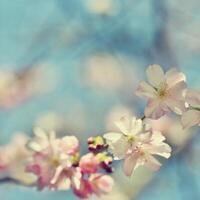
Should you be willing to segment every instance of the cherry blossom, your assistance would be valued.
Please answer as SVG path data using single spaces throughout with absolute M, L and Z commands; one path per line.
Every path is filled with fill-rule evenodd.
M 98 171 L 99 165 L 99 164 L 97 159 L 93 153 L 89 153 L 81 157 L 79 164 L 80 168 L 82 169 L 83 173 L 89 173 L 87 174 L 96 173 Z
M 22 133 L 17 133 L 12 139 L 10 143 L 1 147 L 0 150 L 0 179 L 7 178 L 9 178 L 14 180 L 22 184 L 28 185 L 31 184 L 35 182 L 35 178 L 31 175 L 30 174 L 25 172 L 25 167 L 31 154 L 31 153 L 25 146 L 29 138 L 24 134 Z
M 200 127 L 200 92 L 193 90 L 188 90 L 186 95 L 186 99 L 187 107 L 188 107 L 187 111 L 183 113 L 182 118 L 182 124 L 184 128 L 188 128 L 195 125 L 199 125 Z
M 169 145 L 164 142 L 165 138 L 160 132 L 152 130 L 149 125 L 144 123 L 141 119 L 137 119 L 134 117 L 130 118 L 124 117 L 115 123 L 121 132 L 117 133 L 113 132 L 107 133 L 104 136 L 109 146 L 110 151 L 111 151 L 116 159 L 124 159 L 124 167 L 123 165 L 124 172 L 127 176 L 131 176 L 131 175 L 136 168 L 141 165 L 146 165 L 152 169 L 157 170 L 160 168 L 161 164 L 153 155 L 158 155 L 166 158 L 170 158 L 171 149 Z
M 171 69 L 165 73 L 164 72 L 162 68 L 158 65 L 150 65 L 147 69 L 146 71 L 148 82 L 142 81 L 137 89 L 136 94 L 139 96 L 143 96 L 148 98 L 148 101 L 147 106 L 145 109 L 145 116 L 150 118 L 157 119 L 169 112 L 172 111 L 178 114 L 182 114 L 182 113 L 185 109 L 185 99 L 184 101 L 185 93 L 186 89 L 185 76 L 183 73 L 179 72 L 175 69 Z
M 65 189 L 70 187 L 71 178 L 74 177 L 74 170 L 73 165 L 77 164 L 78 150 L 78 141 L 75 136 L 66 136 L 60 139 L 56 139 L 54 131 L 47 134 L 40 129 L 35 129 L 35 138 L 28 143 L 28 147 L 34 151 L 33 160 L 27 167 L 27 171 L 34 173 L 38 178 L 38 187 L 41 189 L 48 187 L 52 189 L 61 189 L 65 188 Z M 80 175 L 75 176 L 80 178 Z
M 76 195 L 81 198 L 85 198 L 84 199 L 88 198 L 93 195 L 100 196 L 110 193 L 112 190 L 114 182 L 112 178 L 110 176 L 98 173 L 96 174 L 91 175 L 88 179 L 82 178 L 80 182 L 80 187 L 73 187 L 73 190 Z
M 200 92 L 186 89 L 185 75 L 175 69 L 171 69 L 165 73 L 159 65 L 151 65 L 146 70 L 148 82 L 142 81 L 137 90 L 137 95 L 147 97 L 148 102 L 144 112 L 144 116 L 140 119 L 134 117 L 123 117 L 114 123 L 120 131 L 115 131 L 106 133 L 102 136 L 93 136 L 87 139 L 88 150 L 85 154 L 81 154 L 79 150 L 79 141 L 74 135 L 57 138 L 54 131 L 45 132 L 42 128 L 34 128 L 34 135 L 31 139 L 23 134 L 18 134 L 11 140 L 10 144 L 4 145 L 0 147 L 0 181 L 3 182 L 9 180 L 22 184 L 36 185 L 40 190 L 47 188 L 54 190 L 66 190 L 71 189 L 77 197 L 87 199 L 93 196 L 99 197 L 112 192 L 114 181 L 111 176 L 107 175 L 113 172 L 112 164 L 114 160 L 123 160 L 123 171 L 126 176 L 131 176 L 139 166 L 145 166 L 153 170 L 158 170 L 161 166 L 158 156 L 168 159 L 171 155 L 171 148 L 165 141 L 164 133 L 173 144 L 177 135 L 177 130 L 170 133 L 175 123 L 182 131 L 186 131 L 181 127 L 188 128 L 195 125 L 200 125 Z M 13 103 L 10 99 L 24 85 L 24 81 L 15 87 L 15 77 L 10 75 L 0 82 L 0 91 L 6 98 L 0 98 L 0 105 L 9 106 Z M 181 115 L 181 123 L 169 116 L 171 112 Z M 4 90 L 11 84 L 14 89 L 11 93 Z M 15 103 L 24 99 L 16 99 Z M 181 138 L 185 137 L 181 134 Z

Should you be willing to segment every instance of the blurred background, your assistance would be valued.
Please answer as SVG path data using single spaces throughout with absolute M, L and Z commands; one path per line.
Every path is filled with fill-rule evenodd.
M 88 136 L 103 134 L 107 131 L 116 130 L 112 123 L 121 116 L 129 114 L 142 115 L 145 103 L 135 96 L 134 92 L 139 81 L 145 78 L 145 70 L 148 65 L 156 63 L 162 65 L 165 70 L 171 67 L 177 67 L 187 75 L 188 84 L 190 88 L 200 89 L 200 38 L 200 2 L 195 0 L 186 1 L 176 0 L 71 0 L 0 0 L 0 145 L 8 144 L 19 131 L 31 136 L 33 127 L 38 126 L 48 130 L 55 129 L 59 135 L 74 134 L 80 139 L 83 152 L 87 150 L 86 140 Z M 167 200 L 171 199 L 178 200 L 200 200 L 200 137 L 198 129 L 182 130 L 179 123 L 174 120 L 166 127 L 162 127 L 169 142 L 174 147 L 174 155 L 164 163 L 160 171 L 155 174 L 141 167 L 131 179 L 124 177 L 121 171 L 121 165 L 117 163 L 115 175 L 116 185 L 111 195 L 102 198 L 108 200 Z M 51 192 L 47 191 L 39 192 L 35 189 L 11 184 L 1 184 L 0 189 L 1 198 L 5 200 L 53 200 L 76 199 L 71 192 Z

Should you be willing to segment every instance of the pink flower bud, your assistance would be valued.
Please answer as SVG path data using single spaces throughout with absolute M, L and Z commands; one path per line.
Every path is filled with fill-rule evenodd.
M 99 167 L 99 164 L 94 154 L 90 153 L 89 153 L 85 155 L 81 158 L 79 165 L 83 173 L 91 174 L 92 173 L 96 173 Z

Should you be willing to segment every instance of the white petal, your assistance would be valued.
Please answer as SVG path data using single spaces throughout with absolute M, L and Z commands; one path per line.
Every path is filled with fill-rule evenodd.
M 47 134 L 41 129 L 41 128 L 37 127 L 33 129 L 35 130 L 33 131 L 35 136 L 40 138 L 44 140 L 48 140 Z
M 152 137 L 152 141 L 153 140 L 155 144 L 159 144 L 165 140 L 166 139 L 162 134 L 161 132 L 157 131 L 153 131 Z
M 146 143 L 150 141 L 151 140 L 151 136 L 152 136 L 151 132 L 146 132 L 141 134 L 138 136 L 138 137 L 139 140 L 137 140 L 143 143 Z
M 188 128 L 198 124 L 200 123 L 200 111 L 193 110 L 189 110 L 183 114 L 182 117 L 181 121 L 184 128 Z
M 171 148 L 168 144 L 164 143 L 161 144 L 156 146 L 155 144 L 155 146 L 153 145 L 149 148 L 148 152 L 153 155 L 157 155 L 161 156 L 165 158 L 169 158 L 171 155 Z
M 113 143 L 114 143 L 121 138 L 122 134 L 120 133 L 110 132 L 103 135 L 103 136 L 106 140 L 107 141 L 110 143 L 110 142 Z
M 120 129 L 120 131 L 126 135 L 129 133 L 130 133 L 131 129 L 131 117 L 126 117 L 128 116 L 124 117 L 123 117 L 119 120 L 115 122 L 116 126 Z M 134 119 L 133 117 L 132 122 Z
M 155 98 L 156 96 L 156 90 L 150 85 L 144 81 L 140 82 L 140 83 L 135 93 L 136 93 L 137 96 L 144 96 L 150 98 Z
M 165 83 L 165 77 L 163 69 L 158 65 L 150 65 L 147 69 L 146 71 L 148 80 L 150 84 L 151 84 L 155 87 L 158 88 L 164 81 Z
M 121 137 L 121 139 L 111 145 L 110 144 L 110 148 L 115 158 L 115 159 L 120 160 L 118 159 L 123 159 L 125 157 L 126 153 L 130 146 L 130 145 L 124 137 Z
M 141 119 L 136 119 L 138 120 L 134 120 L 132 121 L 131 132 L 134 136 L 135 135 L 139 133 L 141 133 L 141 132 L 143 129 L 143 123 Z
M 33 151 L 38 152 L 42 150 L 43 149 L 40 144 L 39 144 L 33 140 L 32 140 L 28 142 L 26 146 L 28 146 L 26 147 Z
M 118 133 L 108 133 L 104 135 L 104 139 L 105 138 L 108 145 L 109 145 L 109 149 L 112 153 L 114 155 L 115 159 L 122 159 L 124 158 L 129 147 L 130 146 L 128 142 L 124 136 L 122 134 Z

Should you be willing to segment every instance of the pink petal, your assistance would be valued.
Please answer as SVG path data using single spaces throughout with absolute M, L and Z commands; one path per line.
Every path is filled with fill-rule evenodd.
M 74 193 L 75 194 L 79 197 L 82 198 L 89 198 L 92 193 L 92 190 L 90 182 L 87 180 L 81 179 L 80 187 L 78 188 L 74 187 L 72 188 Z
M 98 175 L 93 175 L 95 176 L 90 178 L 90 182 L 92 187 L 93 192 L 97 195 L 99 196 L 103 194 L 106 194 L 112 191 L 113 186 L 114 182 L 112 178 L 110 176 L 106 175 L 96 174 Z
M 198 91 L 192 90 L 188 90 L 186 95 L 186 99 L 187 103 L 188 103 L 195 107 L 199 107 L 200 105 L 200 92 Z
M 131 176 L 136 166 L 138 158 L 138 155 L 134 154 L 136 155 L 129 155 L 125 158 L 123 168 L 123 170 L 126 176 Z
M 34 165 L 29 165 L 26 167 L 26 171 L 29 172 L 31 172 L 35 174 L 36 175 L 40 175 L 41 171 L 41 169 L 39 165 L 37 164 L 32 164 Z
M 159 100 L 150 99 L 148 102 L 148 103 L 145 109 L 145 116 L 153 119 L 157 119 L 161 117 L 167 113 L 168 112 L 166 108 Z
M 165 133 L 171 125 L 172 121 L 171 118 L 166 115 L 164 115 L 164 116 L 156 120 L 147 118 L 145 119 L 145 123 L 150 124 L 150 126 L 151 126 L 153 130 Z
M 155 171 L 159 170 L 161 165 L 161 163 L 156 159 L 152 156 L 150 155 L 149 154 L 146 158 L 146 165 L 151 169 Z
M 169 96 L 168 94 L 169 98 L 172 98 L 178 100 L 183 100 L 183 99 L 185 96 L 187 86 L 185 82 L 183 81 L 180 82 L 176 84 L 172 87 L 169 89 L 168 88 Z
M 181 72 L 177 71 L 177 69 L 173 68 L 167 71 L 165 77 L 166 75 L 166 81 L 170 89 L 173 85 L 174 85 L 178 83 L 179 82 L 184 81 L 185 83 L 186 79 L 185 75 Z
M 104 175 L 100 177 L 98 182 L 98 186 L 101 191 L 101 192 L 106 193 L 108 193 L 112 191 L 113 184 L 114 184 L 113 180 L 110 176 Z
M 185 102 L 182 100 L 168 99 L 165 101 L 166 104 L 170 109 L 172 111 L 179 115 L 180 115 L 186 110 L 185 106 Z
M 93 155 L 95 154 L 89 153 L 85 155 L 80 159 L 79 166 L 81 169 L 83 173 L 89 173 L 87 174 L 96 173 L 99 167 L 99 164 L 95 156 Z

